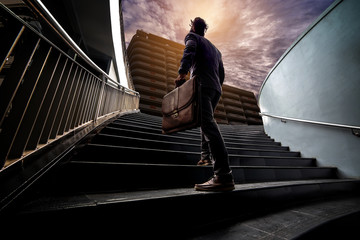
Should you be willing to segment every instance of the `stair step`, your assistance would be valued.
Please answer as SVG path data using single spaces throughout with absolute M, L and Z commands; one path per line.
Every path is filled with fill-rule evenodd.
M 252 131 L 256 131 L 264 133 L 264 129 L 262 125 L 232 125 L 222 124 L 218 124 L 218 125 L 221 130 L 230 131 L 236 130 L 237 131 L 245 131 L 247 132 Z M 121 117 L 121 119 L 127 120 L 136 121 L 148 122 L 156 124 L 161 125 L 162 121 L 162 118 L 157 116 L 153 116 L 139 113 L 141 114 L 137 114 L 129 115 Z
M 97 143 L 104 145 L 123 146 L 129 146 L 127 147 L 137 146 L 139 147 L 146 146 L 146 148 L 158 149 L 167 150 L 175 150 L 191 152 L 200 152 L 200 144 L 182 143 L 175 143 L 167 141 L 155 140 L 146 139 L 130 137 L 118 136 L 103 134 L 99 134 L 91 141 L 96 144 Z M 253 149 L 249 148 L 240 148 L 228 147 L 227 149 L 230 154 L 248 155 L 267 156 L 279 156 L 300 157 L 300 152 L 295 152 L 276 150 Z
M 134 163 L 130 160 L 128 163 L 124 162 L 104 162 L 82 161 L 70 161 L 64 168 L 62 175 L 54 178 L 55 183 L 52 185 L 61 184 L 66 191 L 80 192 L 109 191 L 123 191 L 145 189 L 174 188 L 181 187 L 192 187 L 196 183 L 204 182 L 212 176 L 213 172 L 211 166 L 201 167 L 188 165 Z M 232 166 L 235 183 L 247 183 L 277 181 L 303 180 L 318 179 L 327 179 L 336 178 L 336 168 L 328 167 L 305 167 L 253 166 Z
M 159 134 L 163 134 L 159 128 L 144 126 L 140 126 L 129 124 L 121 123 L 123 124 L 116 123 L 112 123 L 108 125 L 114 128 L 118 127 L 123 129 L 127 129 L 141 131 L 149 133 Z M 270 143 L 274 142 L 274 140 L 270 138 L 266 137 L 263 138 L 259 137 L 245 137 L 247 136 L 239 137 L 231 137 L 223 136 L 224 140 L 227 141 L 244 141 L 258 143 L 262 144 L 263 143 Z M 192 138 L 201 140 L 200 139 L 200 132 L 196 133 L 192 133 L 187 131 L 182 131 L 184 132 L 180 132 L 173 134 L 170 135 L 172 136 L 176 136 Z
M 154 116 L 146 115 L 148 116 L 143 117 L 142 114 L 137 114 L 139 115 L 125 116 L 120 119 L 132 120 L 137 121 L 142 121 L 153 122 L 159 124 L 163 123 L 162 122 L 162 117 Z M 149 116 L 151 117 L 148 117 Z
M 137 125 L 133 123 L 127 122 L 122 123 L 116 122 L 114 122 L 108 126 L 115 128 L 121 128 L 124 126 L 123 128 L 128 129 L 136 129 L 136 128 L 147 131 L 155 133 L 159 133 L 162 134 L 161 128 L 152 126 Z M 265 134 L 252 134 L 248 132 L 243 132 L 245 133 L 227 134 L 222 133 L 223 137 L 224 138 L 230 138 L 228 139 L 238 138 L 259 139 L 267 141 L 273 141 L 270 137 Z M 169 136 L 187 136 L 191 137 L 200 138 L 200 128 L 196 128 L 195 130 L 185 130 L 183 131 L 170 134 L 164 134 L 162 135 Z
M 229 221 L 227 226 L 220 226 L 216 225 L 212 228 L 197 234 L 202 236 L 195 239 L 206 239 L 210 240 L 223 239 L 254 239 L 253 236 L 257 236 L 257 239 L 356 239 L 360 225 L 360 196 L 350 196 L 339 198 L 329 198 L 319 201 L 319 200 L 295 206 L 289 206 L 288 208 L 275 211 L 269 214 L 258 216 L 247 220 Z
M 136 137 L 144 139 L 149 139 L 162 141 L 166 141 L 176 143 L 181 143 L 200 144 L 200 138 L 192 138 L 179 136 L 159 134 L 153 133 L 142 132 L 140 131 L 120 128 L 106 127 L 100 132 L 108 135 L 119 136 L 132 137 Z M 225 141 L 226 147 L 233 147 L 244 148 L 246 147 L 254 149 L 262 149 L 277 150 L 288 151 L 290 147 L 281 146 L 280 143 L 274 142 L 266 142 L 266 144 L 254 144 L 247 141 L 240 141 L 234 142 Z
M 50 196 L 40 199 L 36 199 L 32 202 L 28 203 L 22 213 L 27 213 L 44 211 L 45 207 L 48 210 L 61 210 L 80 207 L 82 206 L 87 207 L 89 206 L 94 207 L 99 203 L 106 204 L 113 204 L 124 203 L 132 201 L 148 201 L 156 199 L 180 197 L 199 196 L 208 196 L 209 198 L 215 195 L 224 195 L 224 193 L 216 193 L 195 191 L 193 188 L 174 188 L 170 189 L 161 189 L 123 192 L 87 193 L 85 197 L 83 192 L 78 195 L 59 197 L 54 198 Z M 299 190 L 303 188 L 314 189 L 314 185 L 319 191 L 310 190 L 309 194 L 320 196 L 329 193 L 333 194 L 336 192 L 346 192 L 351 191 L 360 187 L 360 180 L 350 179 L 319 179 L 317 180 L 306 180 L 288 181 L 268 182 L 256 183 L 236 184 L 233 192 L 225 194 L 227 195 L 236 195 L 240 193 L 245 194 L 250 198 L 260 198 L 260 196 L 252 195 L 248 195 L 248 192 L 276 191 L 280 189 L 281 192 L 286 190 L 282 188 L 291 188 Z M 288 194 L 288 198 L 296 199 L 298 196 L 289 195 L 291 191 L 287 190 L 284 194 Z M 62 202 L 61 208 L 59 208 L 58 202 Z M 301 192 L 293 191 L 293 193 L 301 194 Z M 62 199 L 66 197 L 66 201 Z
M 89 144 L 83 148 L 76 157 L 77 159 L 81 158 L 87 161 L 95 161 L 110 160 L 116 162 L 120 162 L 124 159 L 132 159 L 132 162 L 149 163 L 164 163 L 173 164 L 196 165 L 200 158 L 200 151 L 187 151 L 180 149 L 169 150 L 167 149 L 157 149 L 142 147 L 118 146 L 95 144 Z M 311 158 L 304 158 L 288 156 L 260 156 L 259 154 L 255 155 L 254 154 L 259 152 L 255 149 L 252 156 L 244 151 L 244 154 L 229 154 L 229 161 L 232 166 L 240 165 L 245 166 L 311 166 L 311 167 L 315 166 L 315 159 Z
M 254 131 L 246 129 L 237 129 L 237 131 L 231 130 L 232 131 L 226 130 L 220 132 L 222 132 L 224 136 L 232 137 L 243 136 L 249 136 L 269 138 L 264 132 L 265 131 Z M 161 124 L 156 124 L 145 121 L 128 120 L 120 118 L 113 122 L 113 124 L 117 124 L 119 125 L 123 124 L 140 125 L 151 128 L 153 128 L 161 130 Z M 194 134 L 198 135 L 200 131 L 199 127 L 194 129 L 188 130 L 185 131 L 189 134 Z
M 262 125 L 236 125 L 218 124 L 219 128 L 223 131 L 231 133 L 238 132 L 249 132 L 260 133 L 264 134 L 264 129 Z M 130 121 L 138 123 L 144 122 L 145 123 L 151 123 L 156 125 L 160 127 L 162 123 L 162 118 L 160 117 L 155 116 L 155 118 L 146 118 L 148 117 L 143 118 L 139 115 L 135 116 L 124 116 L 117 120 L 123 120 Z
M 180 238 L 195 236 L 200 233 L 207 233 L 210 239 L 219 239 L 213 231 L 224 225 L 219 222 L 234 219 L 248 219 L 255 215 L 265 214 L 269 209 L 283 209 L 296 203 L 319 199 L 326 199 L 341 194 L 349 194 L 359 191 L 360 180 L 345 180 L 324 179 L 320 180 L 310 180 L 256 183 L 236 185 L 235 191 L 224 193 L 197 192 L 190 188 L 164 189 L 129 192 L 118 192 L 80 193 L 71 196 L 67 195 L 54 196 L 50 195 L 37 196 L 22 207 L 17 215 L 13 216 L 14 219 L 22 219 L 30 225 L 50 227 L 52 229 L 58 228 L 58 224 L 65 220 L 68 228 L 62 229 L 77 232 L 87 229 L 84 233 L 100 232 L 111 235 L 115 233 L 128 234 L 135 238 L 142 236 L 151 237 L 163 237 Z M 354 197 L 343 201 L 345 206 L 352 211 L 359 211 L 359 198 Z M 326 216 L 330 216 L 340 212 L 330 208 Z M 214 212 L 215 206 L 221 206 L 221 211 Z M 226 237 L 224 230 L 219 229 L 221 236 Z M 236 229 L 232 228 L 227 234 L 234 233 Z M 319 204 L 317 213 L 322 209 Z M 307 214 L 314 216 L 314 211 Z M 179 231 L 180 228 L 187 231 Z M 316 218 L 320 220 L 325 218 Z

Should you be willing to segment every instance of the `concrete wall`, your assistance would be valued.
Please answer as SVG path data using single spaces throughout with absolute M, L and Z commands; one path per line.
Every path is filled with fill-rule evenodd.
M 324 122 L 360 126 L 360 0 L 344 0 L 334 2 L 319 18 L 286 52 L 271 71 L 264 82 L 260 92 L 259 103 L 261 112 L 280 116 Z M 341 175 L 347 177 L 360 177 L 360 138 L 353 135 L 350 130 L 325 127 L 288 121 L 284 124 L 278 119 L 263 117 L 264 126 L 267 133 L 293 150 L 300 150 L 305 157 L 316 157 L 320 165 L 337 166 Z

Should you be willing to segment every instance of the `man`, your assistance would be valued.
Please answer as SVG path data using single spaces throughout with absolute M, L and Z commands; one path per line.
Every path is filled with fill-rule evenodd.
M 230 191 L 234 189 L 234 183 L 232 173 L 229 164 L 228 153 L 225 144 L 214 117 L 214 111 L 219 101 L 222 91 L 221 87 L 224 81 L 224 69 L 220 51 L 208 40 L 204 36 L 208 26 L 202 18 L 197 17 L 190 23 L 191 29 L 185 38 L 185 47 L 179 70 L 178 71 L 179 75 L 175 81 L 176 84 L 184 80 L 186 75 L 190 70 L 191 76 L 196 76 L 200 79 L 201 97 L 201 119 L 202 149 L 201 158 L 198 165 L 212 165 L 211 155 L 215 163 L 213 164 L 214 175 L 210 180 L 202 184 L 196 184 L 195 189 L 201 191 Z

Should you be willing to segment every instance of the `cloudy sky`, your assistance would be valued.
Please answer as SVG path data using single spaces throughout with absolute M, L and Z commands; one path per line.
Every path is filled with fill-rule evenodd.
M 267 74 L 279 58 L 293 42 L 334 0 L 122 0 L 123 18 L 127 45 L 138 29 L 181 43 L 189 30 L 190 20 L 198 16 L 204 18 L 209 27 L 205 37 L 212 41 L 222 53 L 226 76 L 225 83 L 233 86 L 252 91 L 257 94 Z

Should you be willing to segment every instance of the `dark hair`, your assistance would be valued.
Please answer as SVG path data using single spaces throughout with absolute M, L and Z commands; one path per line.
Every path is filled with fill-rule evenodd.
M 191 20 L 191 25 L 190 23 L 191 28 L 193 25 L 195 32 L 195 33 L 200 34 L 198 35 L 204 36 L 207 29 L 208 29 L 208 25 L 206 24 L 205 20 L 199 17 L 197 17 L 193 20 Z

